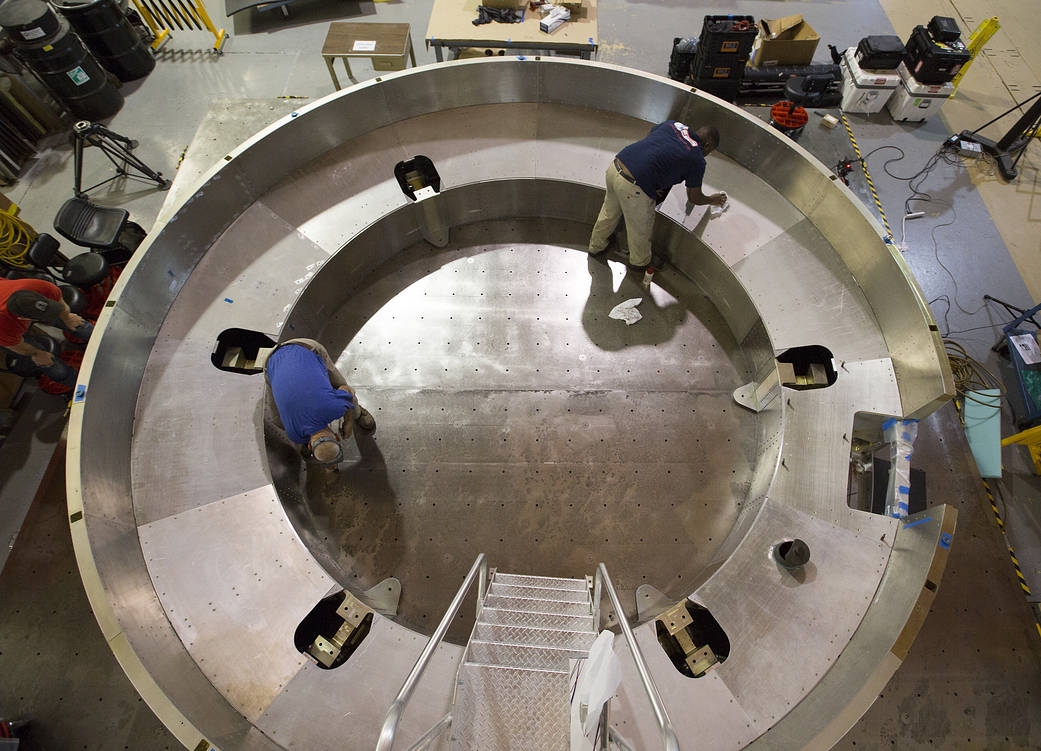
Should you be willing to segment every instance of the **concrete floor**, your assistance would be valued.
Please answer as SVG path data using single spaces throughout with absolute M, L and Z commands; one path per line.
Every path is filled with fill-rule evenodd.
M 951 408 L 922 423 L 914 465 L 926 471 L 930 502 L 955 502 L 961 514 L 958 539 L 932 613 L 907 660 L 876 704 L 839 746 L 843 748 L 1035 748 L 1041 746 L 1041 641 L 1029 606 L 1015 580 L 1005 547 L 1014 546 L 1030 590 L 1041 593 L 1041 486 L 1019 450 L 1005 450 L 1006 477 L 993 484 L 1004 491 L 1007 540 L 999 531 Z M 0 494 L 6 523 L 29 512 L 0 580 L 0 716 L 33 718 L 38 749 L 173 749 L 177 745 L 136 696 L 97 631 L 77 576 L 65 522 L 61 458 L 48 462 L 59 441 L 57 431 L 22 428 L 23 438 L 7 443 L 0 458 L 10 470 Z M 422 41 L 432 0 L 403 3 L 297 0 L 286 19 L 279 12 L 248 11 L 225 20 L 221 1 L 208 10 L 233 35 L 220 58 L 206 51 L 212 39 L 202 32 L 176 32 L 149 78 L 123 87 L 128 102 L 108 127 L 142 142 L 137 154 L 154 168 L 171 177 L 200 123 L 218 99 L 248 98 L 267 103 L 272 121 L 292 106 L 333 91 L 319 51 L 330 19 L 411 23 L 418 64 L 434 63 Z M 1027 307 L 1039 292 L 1031 280 L 1041 267 L 1034 231 L 1034 264 L 1021 236 L 1036 220 L 1036 145 L 1018 184 L 1006 186 L 972 164 L 967 168 L 941 163 L 922 187 L 938 201 L 917 206 L 928 215 L 907 224 L 906 257 L 934 309 L 942 331 L 951 331 L 977 358 L 995 364 L 988 350 L 1005 318 L 1002 310 L 981 306 L 984 293 Z M 696 35 L 705 13 L 743 13 L 767 18 L 802 12 L 823 37 L 817 59 L 826 59 L 825 42 L 844 48 L 868 33 L 906 32 L 936 12 L 959 16 L 965 29 L 995 11 L 959 0 L 929 0 L 910 11 L 889 2 L 720 2 L 708 7 L 692 7 L 684 0 L 600 0 L 600 60 L 664 74 L 673 35 Z M 1008 96 L 1023 95 L 1022 70 L 1006 63 L 1012 48 L 1037 79 L 1041 67 L 1022 30 L 1038 19 L 1003 19 L 1008 26 L 991 43 L 993 54 L 977 62 L 957 98 L 946 105 L 947 122 L 936 118 L 922 125 L 894 125 L 886 115 L 849 117 L 863 154 L 889 143 L 903 149 L 906 157 L 889 168 L 898 177 L 916 173 L 950 132 L 974 127 L 1008 106 Z M 22 217 L 42 232 L 72 189 L 71 149 L 56 143 L 5 193 L 22 207 Z M 97 202 L 125 207 L 147 229 L 159 214 L 166 195 L 140 183 L 112 183 L 90 196 Z M 907 183 L 884 174 L 885 151 L 867 161 L 898 241 Z M 804 144 L 828 164 L 844 146 L 829 136 L 808 139 Z M 88 157 L 88 180 L 105 178 L 109 166 Z M 375 75 L 362 61 L 352 66 L 359 80 Z M 1008 80 L 999 97 L 990 95 L 1003 74 Z M 1019 214 L 1001 206 L 1027 206 Z

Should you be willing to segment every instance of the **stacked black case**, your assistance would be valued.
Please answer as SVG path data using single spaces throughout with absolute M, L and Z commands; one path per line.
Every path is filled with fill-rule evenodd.
M 892 35 L 881 35 L 879 36 L 870 36 L 862 38 L 857 46 L 856 57 L 857 63 L 861 69 L 874 70 L 885 70 L 894 69 L 898 67 L 903 58 L 905 46 L 898 36 Z
M 958 73 L 963 65 L 971 59 L 971 55 L 962 43 L 958 40 L 943 42 L 935 39 L 926 27 L 920 25 L 915 27 L 905 46 L 903 61 L 908 71 L 919 83 L 932 85 L 950 82 Z

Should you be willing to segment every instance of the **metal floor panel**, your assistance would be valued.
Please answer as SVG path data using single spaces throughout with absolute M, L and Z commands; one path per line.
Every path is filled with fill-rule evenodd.
M 348 379 L 379 423 L 374 439 L 363 438 L 338 473 L 310 468 L 306 481 L 306 505 L 297 506 L 296 518 L 310 528 L 304 538 L 325 543 L 319 557 L 334 562 L 341 584 L 365 588 L 390 575 L 403 581 L 398 622 L 429 634 L 461 567 L 475 549 L 495 551 L 495 563 L 501 570 L 527 570 L 534 574 L 584 576 L 602 559 L 619 574 L 622 596 L 635 610 L 634 587 L 649 582 L 677 598 L 685 594 L 725 537 L 745 496 L 756 455 L 756 415 L 733 405 L 731 391 L 746 380 L 737 346 L 724 333 L 715 310 L 698 299 L 678 301 L 655 284 L 648 293 L 620 264 L 593 260 L 576 248 L 498 241 L 514 234 L 525 240 L 533 231 L 521 221 L 464 226 L 446 251 L 433 252 L 426 246 L 403 252 L 401 261 L 376 272 L 356 300 L 333 317 L 322 335 Z M 615 304 L 631 297 L 642 297 L 643 319 L 631 327 L 606 315 Z M 468 632 L 460 625 L 449 636 L 464 643 Z M 575 245 L 587 238 L 575 231 Z M 431 552 L 442 565 L 430 566 Z

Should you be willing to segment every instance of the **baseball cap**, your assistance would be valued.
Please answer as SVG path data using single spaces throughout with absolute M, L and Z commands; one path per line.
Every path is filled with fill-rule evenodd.
M 12 293 L 7 299 L 7 309 L 12 315 L 37 321 L 46 324 L 60 324 L 60 317 L 64 310 L 64 306 L 61 302 L 50 299 L 37 292 L 30 290 L 19 290 Z

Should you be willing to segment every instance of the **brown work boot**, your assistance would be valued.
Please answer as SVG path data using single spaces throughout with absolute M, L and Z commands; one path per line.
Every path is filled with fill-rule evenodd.
M 375 421 L 371 414 L 364 408 L 360 408 L 360 415 L 355 420 L 355 422 L 359 428 L 369 433 L 375 431 L 376 427 Z

